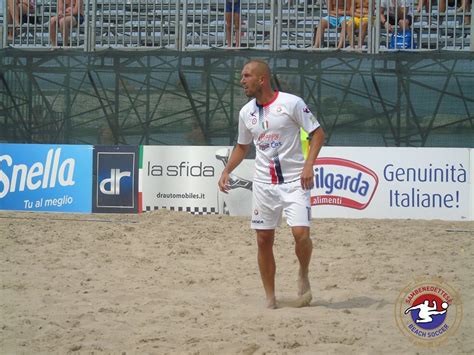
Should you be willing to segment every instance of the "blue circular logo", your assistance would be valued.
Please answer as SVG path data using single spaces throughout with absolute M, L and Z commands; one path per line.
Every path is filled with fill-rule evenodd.
M 455 290 L 440 279 L 440 277 L 435 279 L 419 279 L 412 283 L 402 290 L 397 300 L 395 310 L 395 314 L 397 325 L 403 334 L 407 335 L 411 340 L 417 343 L 431 346 L 443 342 L 452 334 L 457 330 L 462 318 L 462 305 L 459 294 Z

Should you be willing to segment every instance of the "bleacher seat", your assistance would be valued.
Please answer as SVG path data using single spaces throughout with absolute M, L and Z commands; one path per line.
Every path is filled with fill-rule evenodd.
M 171 47 L 176 46 L 176 25 L 183 24 L 180 28 L 186 30 L 183 47 L 187 48 L 225 46 L 225 0 L 187 0 L 178 8 L 177 2 L 172 0 L 97 0 L 95 4 L 95 21 L 91 27 L 95 32 L 96 46 L 146 46 Z M 241 38 L 243 47 L 271 47 L 270 35 L 276 28 L 278 22 L 280 37 L 278 41 L 283 48 L 312 48 L 315 30 L 319 24 L 320 18 L 327 15 L 326 1 L 294 0 L 290 2 L 285 0 L 272 8 L 273 0 L 257 1 L 241 0 Z M 461 48 L 470 47 L 470 27 L 464 24 L 465 14 L 450 8 L 442 15 L 434 5 L 431 12 L 414 13 L 413 29 L 418 39 L 420 48 Z M 49 46 L 49 18 L 56 14 L 55 2 L 48 0 L 37 0 L 37 21 L 29 26 L 22 25 L 22 34 L 13 45 L 24 46 L 38 45 Z M 325 32 L 324 43 L 332 48 L 336 47 L 338 33 L 334 30 Z M 85 25 L 81 25 L 77 34 L 71 36 L 74 46 L 84 46 Z M 381 28 L 380 44 L 385 45 L 388 37 L 385 30 Z M 91 6 L 88 10 L 91 15 L 92 3 L 88 2 Z

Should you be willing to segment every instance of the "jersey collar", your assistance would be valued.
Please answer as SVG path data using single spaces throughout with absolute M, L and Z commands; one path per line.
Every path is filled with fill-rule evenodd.
M 272 104 L 277 98 L 279 94 L 279 91 L 276 90 L 274 95 L 272 99 L 270 101 L 266 103 L 261 105 L 256 101 L 256 105 L 259 107 L 266 107 Z

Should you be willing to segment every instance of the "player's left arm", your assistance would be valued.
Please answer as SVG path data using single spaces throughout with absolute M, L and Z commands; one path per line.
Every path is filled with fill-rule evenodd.
M 309 150 L 308 155 L 303 168 L 301 176 L 301 186 L 307 190 L 312 188 L 314 184 L 314 174 L 313 165 L 324 143 L 325 137 L 323 128 L 320 126 L 313 131 L 309 133 L 310 141 Z
M 314 177 L 313 164 L 319 153 L 324 142 L 325 136 L 323 129 L 320 125 L 316 118 L 303 100 L 300 99 L 296 101 L 293 111 L 293 116 L 299 126 L 303 128 L 309 135 L 310 142 L 309 147 L 309 151 L 305 161 L 304 167 L 302 171 L 300 181 L 303 189 L 308 190 L 312 188 L 314 184 Z

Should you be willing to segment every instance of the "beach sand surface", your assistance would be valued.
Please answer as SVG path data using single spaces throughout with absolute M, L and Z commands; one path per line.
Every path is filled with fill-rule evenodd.
M 313 219 L 312 224 L 313 254 L 310 271 L 313 298 L 309 307 L 295 308 L 288 302 L 296 299 L 297 261 L 290 229 L 283 223 L 277 231 L 275 245 L 277 298 L 282 306 L 275 310 L 266 309 L 263 289 L 257 265 L 255 237 L 247 218 L 216 215 L 200 216 L 162 210 L 138 215 L 95 214 L 91 215 L 0 212 L 1 280 L 0 354 L 69 353 L 214 354 L 467 354 L 474 354 L 474 222 L 355 219 Z M 395 304 L 402 290 L 415 278 L 440 277 L 461 295 L 463 317 L 458 330 L 447 338 L 444 344 L 429 348 L 417 345 L 397 327 Z

